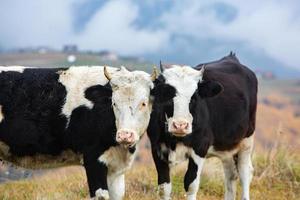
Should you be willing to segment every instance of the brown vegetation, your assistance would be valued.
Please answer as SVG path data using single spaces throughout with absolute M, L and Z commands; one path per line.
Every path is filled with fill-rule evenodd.
M 293 150 L 286 148 L 282 145 L 279 131 L 276 132 L 278 137 L 269 152 L 262 154 L 253 154 L 255 171 L 251 189 L 251 195 L 252 199 L 261 200 L 296 200 L 300 195 L 300 157 L 298 153 Z M 71 166 L 54 170 L 45 174 L 41 177 L 36 177 L 30 180 L 6 183 L 0 186 L 0 199 L 60 199 L 88 199 L 88 190 L 84 171 L 82 167 Z M 156 186 L 156 173 L 153 164 L 147 165 L 138 162 L 126 175 L 126 199 L 131 200 L 142 199 L 149 200 L 153 200 L 158 198 Z M 199 199 L 217 200 L 223 198 L 224 191 L 222 166 L 219 160 L 215 159 L 209 159 L 206 163 L 202 175 L 200 189 L 198 195 Z M 186 162 L 174 169 L 172 173 L 173 187 L 173 199 L 184 199 L 183 177 L 186 167 Z M 238 192 L 238 198 L 240 195 L 240 186 Z

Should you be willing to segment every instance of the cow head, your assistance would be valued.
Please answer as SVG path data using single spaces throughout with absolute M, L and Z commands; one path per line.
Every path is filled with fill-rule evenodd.
M 116 121 L 115 121 L 117 129 L 116 138 L 117 142 L 126 146 L 132 146 L 138 142 L 143 133 L 145 133 L 149 122 L 152 108 L 152 101 L 150 97 L 150 92 L 154 85 L 152 81 L 156 79 L 156 68 L 151 76 L 145 72 L 139 71 L 129 71 L 122 66 L 121 69 L 110 74 L 104 67 L 104 72 L 107 79 L 108 79 L 112 89 L 112 105 Z
M 193 124 L 194 117 L 201 121 L 199 114 L 201 112 L 199 109 L 199 103 L 203 98 L 212 97 L 216 95 L 221 92 L 223 88 L 218 82 L 212 81 L 204 81 L 203 78 L 204 70 L 204 66 L 201 70 L 197 70 L 188 66 L 180 66 L 174 65 L 166 70 L 161 67 L 162 73 L 156 82 L 155 87 L 153 90 L 153 94 L 155 98 L 155 103 L 162 105 L 162 109 L 164 113 L 168 127 L 168 132 L 169 132 L 176 136 L 181 137 L 185 136 L 193 132 Z

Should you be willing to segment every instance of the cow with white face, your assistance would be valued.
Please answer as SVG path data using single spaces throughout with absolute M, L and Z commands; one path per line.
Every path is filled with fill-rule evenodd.
M 118 145 L 110 147 L 99 156 L 98 160 L 107 167 L 107 182 L 109 198 L 115 200 L 122 199 L 124 195 L 125 191 L 124 173 L 131 165 L 135 158 L 137 145 L 142 136 L 146 131 L 149 122 L 152 109 L 152 101 L 150 97 L 150 92 L 153 87 L 153 80 L 155 80 L 157 73 L 155 69 L 152 76 L 142 71 L 129 71 L 122 66 L 121 69 L 111 73 L 104 67 L 104 73 L 109 82 L 112 94 L 111 99 L 111 103 L 115 117 L 116 133 L 115 139 Z M 95 193 L 96 197 L 107 198 L 106 184 L 100 186 Z
M 87 177 L 91 198 L 119 200 L 123 198 L 125 191 L 124 172 L 131 166 L 136 154 L 136 150 L 139 140 L 146 131 L 150 117 L 152 106 L 152 101 L 150 97 L 150 92 L 153 87 L 153 81 L 156 77 L 156 70 L 152 76 L 144 72 L 138 71 L 130 72 L 123 67 L 120 69 L 111 67 L 95 66 L 80 66 L 65 68 L 34 68 L 17 66 L 13 67 L 0 67 L 0 159 L 6 160 L 25 167 L 22 160 L 30 158 L 37 163 L 44 164 L 45 160 L 38 160 L 44 155 L 52 155 L 55 159 L 55 163 L 60 163 L 65 165 L 79 161 L 82 155 Z M 53 165 L 53 159 L 47 162 Z M 37 165 L 32 167 L 41 168 Z
M 202 80 L 202 76 L 204 69 L 199 71 L 192 68 L 188 66 L 182 66 L 182 67 L 174 65 L 173 67 L 164 71 L 163 75 L 165 79 L 165 83 L 176 89 L 176 94 L 173 99 L 173 105 L 174 103 L 173 111 L 173 115 L 166 112 L 166 117 L 168 125 L 168 132 L 172 133 L 178 137 L 182 137 L 188 134 L 192 134 L 192 127 L 193 117 L 190 111 L 189 105 L 192 97 L 197 89 L 198 83 Z
M 127 146 L 134 146 L 140 139 L 140 138 L 147 128 L 150 119 L 150 115 L 152 110 L 152 103 L 150 99 L 150 91 L 153 87 L 153 83 L 149 77 L 149 75 L 144 72 L 140 71 L 130 72 L 123 67 L 122 66 L 121 70 L 116 72 L 111 75 L 109 73 L 106 69 L 105 73 L 106 77 L 110 80 L 110 84 L 112 89 L 112 104 L 116 120 L 116 126 L 117 130 L 116 137 L 116 141 Z M 156 70 L 152 77 L 156 76 Z
M 155 82 L 155 88 L 151 91 L 154 98 L 153 111 L 151 115 L 150 123 L 147 132 L 151 142 L 152 154 L 156 167 L 158 175 L 158 182 L 160 190 L 161 198 L 167 200 L 171 198 L 170 167 L 185 160 L 189 161 L 188 168 L 184 180 L 184 186 L 187 193 L 187 199 L 191 200 L 195 200 L 199 186 L 200 180 L 200 175 L 205 158 L 211 156 L 217 156 L 222 160 L 225 174 L 225 200 L 235 199 L 235 182 L 239 175 L 241 179 L 243 194 L 243 200 L 249 200 L 249 188 L 252 175 L 251 153 L 253 145 L 253 134 L 255 127 L 255 119 L 257 96 L 257 80 L 254 73 L 240 63 L 234 54 L 231 54 L 218 61 L 199 65 L 195 68 L 187 66 L 180 66 L 174 65 L 167 69 L 161 68 L 162 73 Z

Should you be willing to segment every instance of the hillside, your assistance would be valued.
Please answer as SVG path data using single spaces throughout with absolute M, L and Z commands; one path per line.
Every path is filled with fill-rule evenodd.
M 283 200 L 281 199 L 295 200 L 299 198 L 300 192 L 300 78 L 297 80 L 269 80 L 259 79 L 259 97 L 257 113 L 257 123 L 255 135 L 255 150 L 254 154 L 255 174 L 254 180 L 252 186 L 252 198 L 260 200 L 273 199 Z M 12 166 L 3 167 L 0 163 L 0 177 L 9 171 L 13 176 L 15 172 L 14 180 L 26 177 L 31 177 L 33 179 L 5 183 L 0 185 L 0 199 L 88 199 L 88 194 L 85 175 L 82 167 L 78 166 L 64 167 L 56 169 L 32 171 Z M 156 174 L 153 162 L 150 153 L 150 147 L 148 138 L 144 136 L 136 162 L 132 170 L 127 173 L 127 182 L 126 199 L 139 199 L 143 196 L 145 200 L 157 199 L 156 184 Z M 0 65 L 17 65 L 47 67 L 65 67 L 71 65 L 67 60 L 69 54 L 53 53 L 42 54 L 26 53 L 20 54 L 0 54 Z M 206 164 L 204 169 L 200 192 L 197 196 L 201 199 L 222 199 L 224 191 L 223 187 L 222 170 L 220 162 L 215 159 L 210 159 Z M 130 68 L 151 71 L 152 64 L 138 59 L 130 58 L 120 58 L 116 60 L 105 60 L 100 55 L 84 54 L 76 54 L 77 59 L 72 65 L 109 65 L 118 66 L 122 64 Z M 174 199 L 184 199 L 184 194 L 182 180 L 184 173 L 185 164 L 173 170 L 173 191 Z

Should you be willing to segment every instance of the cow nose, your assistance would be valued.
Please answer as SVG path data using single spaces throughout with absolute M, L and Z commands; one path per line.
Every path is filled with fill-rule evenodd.
M 135 142 L 134 138 L 135 132 L 133 130 L 123 129 L 118 131 L 117 130 L 116 140 L 118 143 L 123 144 L 129 144 L 129 145 L 134 143 Z
M 187 121 L 183 120 L 179 121 L 174 121 L 173 124 L 172 123 L 174 129 L 180 131 L 186 131 L 184 130 L 188 129 L 189 123 Z

